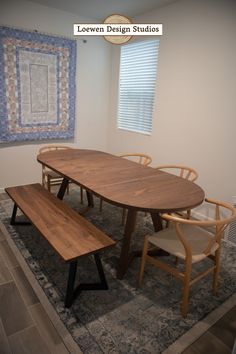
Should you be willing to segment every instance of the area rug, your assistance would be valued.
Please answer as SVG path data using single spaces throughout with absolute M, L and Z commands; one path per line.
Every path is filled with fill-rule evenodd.
M 65 309 L 63 301 L 65 293 L 68 265 L 63 263 L 33 226 L 9 226 L 9 220 L 13 204 L 9 199 L 0 201 L 0 218 L 53 307 L 83 353 L 89 354 L 106 353 L 161 353 L 197 323 L 226 301 L 236 290 L 236 255 L 235 248 L 223 242 L 222 257 L 222 263 L 218 296 L 213 296 L 211 289 L 212 284 L 210 275 L 194 285 L 191 290 L 188 316 L 184 320 L 180 314 L 179 304 L 181 296 L 181 284 L 171 276 L 150 265 L 146 265 L 143 288 L 137 288 L 137 278 L 140 262 L 139 258 L 134 260 L 123 280 L 116 280 L 116 266 L 120 251 L 123 229 L 121 225 L 121 209 L 104 202 L 102 213 L 98 207 L 99 201 L 95 200 L 95 207 L 86 214 L 86 218 L 100 228 L 117 242 L 116 246 L 102 253 L 103 264 L 110 290 L 89 291 L 81 293 L 70 309 Z M 140 212 L 132 244 L 132 249 L 141 248 L 144 235 L 154 231 L 149 217 Z M 80 282 L 93 281 L 97 280 L 96 268 L 92 257 L 88 257 L 79 261 L 78 272 Z M 79 203 L 79 193 L 76 189 L 63 199 L 73 208 L 79 211 L 83 207 Z M 206 263 L 200 266 L 205 267 Z

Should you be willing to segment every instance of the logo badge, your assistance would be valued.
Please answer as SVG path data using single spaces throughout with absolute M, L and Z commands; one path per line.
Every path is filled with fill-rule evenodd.
M 103 23 L 108 24 L 131 24 L 132 22 L 130 19 L 125 16 L 117 14 L 115 14 L 108 16 L 103 22 Z M 119 36 L 111 35 L 107 35 L 103 37 L 109 42 L 115 44 L 122 44 L 127 42 L 133 37 L 130 35 L 123 35 Z

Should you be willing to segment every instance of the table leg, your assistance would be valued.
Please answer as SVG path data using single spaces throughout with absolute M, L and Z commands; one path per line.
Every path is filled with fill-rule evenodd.
M 65 192 L 68 186 L 69 182 L 69 180 L 68 179 L 64 177 L 61 184 L 60 188 L 57 194 L 57 198 L 58 198 L 62 200 L 65 194 Z M 94 205 L 93 196 L 91 192 L 86 191 L 87 198 L 88 202 L 88 206 L 89 208 L 94 207 Z
M 162 220 L 159 213 L 150 213 L 151 215 L 152 220 L 155 232 L 157 232 L 161 230 L 162 230 L 163 226 L 162 228 Z
M 94 202 L 92 193 L 88 191 L 86 191 L 87 199 L 88 203 L 88 207 L 94 207 Z
M 67 178 L 63 178 L 60 188 L 57 195 L 57 198 L 61 200 L 63 199 L 64 195 L 69 183 L 69 180 Z
M 130 251 L 129 253 L 130 248 L 130 244 L 133 232 L 135 227 L 137 213 L 134 209 L 129 209 L 127 215 L 125 228 L 122 247 L 121 250 L 120 258 L 119 259 L 117 273 L 117 277 L 118 279 L 122 279 L 127 270 L 129 264 L 130 258 Z

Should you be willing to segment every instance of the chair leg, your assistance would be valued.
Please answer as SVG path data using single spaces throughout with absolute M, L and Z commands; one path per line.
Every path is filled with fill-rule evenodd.
M 50 193 L 51 191 L 51 179 L 48 175 L 47 177 L 47 188 Z
M 84 201 L 83 194 L 83 189 L 84 188 L 80 187 L 80 199 L 82 205 Z
M 191 266 L 191 265 L 190 261 L 188 264 L 186 261 L 186 265 L 184 279 L 183 294 L 181 308 L 181 313 L 184 318 L 187 316 L 189 299 L 190 285 Z
M 165 227 L 168 228 L 169 226 L 169 220 L 165 220 Z M 171 215 L 171 213 L 167 213 L 170 215 Z
M 126 209 L 122 209 L 122 225 L 125 225 L 126 213 Z
M 43 172 L 42 173 L 42 186 L 45 187 L 46 187 L 45 184 L 45 176 Z
M 214 261 L 215 265 L 213 276 L 213 294 L 215 295 L 217 294 L 218 284 L 218 278 L 220 267 L 220 249 L 217 249 L 215 253 Z
M 142 284 L 143 276 L 146 260 L 146 258 L 148 250 L 148 236 L 149 235 L 145 236 L 144 241 L 143 250 L 141 259 L 140 270 L 139 275 L 138 286 L 141 286 Z

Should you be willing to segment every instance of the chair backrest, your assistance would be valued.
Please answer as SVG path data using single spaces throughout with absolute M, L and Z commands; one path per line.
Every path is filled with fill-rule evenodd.
M 39 150 L 39 154 L 44 153 L 49 151 L 60 150 L 68 149 L 72 149 L 72 147 L 61 145 L 52 144 L 50 145 L 46 145 L 40 148 Z M 43 173 L 49 170 L 46 166 L 42 164 L 42 171 Z
M 52 144 L 50 145 L 46 145 L 40 148 L 39 150 L 39 154 L 49 151 L 57 150 L 68 149 L 72 149 L 72 147 L 61 145 Z
M 205 200 L 206 204 L 214 205 L 214 218 L 198 220 L 194 219 L 187 219 L 176 216 L 173 214 L 169 214 L 165 213 L 160 216 L 164 219 L 174 224 L 177 234 L 185 249 L 186 255 L 191 257 L 191 248 L 189 244 L 185 235 L 191 228 L 191 226 L 197 226 L 201 228 L 204 228 L 214 236 L 210 239 L 208 244 L 199 252 L 208 256 L 211 252 L 216 242 L 219 246 L 225 229 L 229 223 L 236 219 L 236 208 L 229 204 L 211 199 L 207 198 Z M 189 228 L 184 227 L 189 224 Z M 194 239 L 197 243 L 197 237 L 196 240 Z
M 149 155 L 141 153 L 128 153 L 124 154 L 120 154 L 117 156 L 127 158 L 139 163 L 146 166 L 151 164 L 150 163 L 152 162 L 152 158 Z
M 157 169 L 164 170 L 167 172 L 169 172 L 178 175 L 183 178 L 193 182 L 198 178 L 198 173 L 192 168 L 186 166 L 178 165 L 163 165 L 156 167 Z

